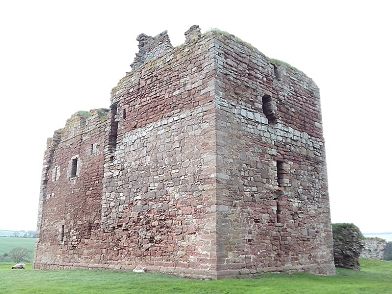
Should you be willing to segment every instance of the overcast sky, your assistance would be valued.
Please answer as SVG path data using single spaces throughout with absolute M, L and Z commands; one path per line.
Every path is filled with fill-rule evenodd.
M 229 32 L 252 44 L 267 56 L 285 61 L 303 71 L 317 83 L 320 89 L 326 145 L 332 222 L 353 222 L 364 232 L 392 232 L 391 212 L 392 194 L 389 186 L 392 166 L 390 138 L 391 134 L 391 84 L 392 53 L 391 36 L 392 22 L 390 1 L 201 1 L 38 1 L 5 1 L 0 1 L 0 98 L 2 109 L 0 117 L 1 138 L 0 193 L 0 229 L 35 229 L 37 216 L 42 161 L 47 137 L 52 136 L 54 130 L 63 127 L 67 118 L 76 111 L 109 106 L 110 91 L 125 74 L 137 50 L 136 36 L 142 32 L 153 36 L 167 29 L 173 45 L 184 43 L 184 32 L 193 24 L 199 24 L 203 32 L 215 28 Z

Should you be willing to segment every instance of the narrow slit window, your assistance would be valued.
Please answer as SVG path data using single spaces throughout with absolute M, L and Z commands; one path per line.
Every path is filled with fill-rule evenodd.
M 110 108 L 111 108 L 111 112 L 114 117 L 117 113 L 117 103 L 113 103 Z
M 123 109 L 123 119 L 126 119 L 126 109 Z
M 88 223 L 87 230 L 86 229 L 86 234 L 85 238 L 87 239 L 91 238 L 92 226 L 92 224 L 90 223 Z
M 93 155 L 94 155 L 98 153 L 99 145 L 98 143 L 93 143 L 92 145 L 91 143 L 90 154 Z
M 264 95 L 262 98 L 262 109 L 264 114 L 268 120 L 269 125 L 270 124 L 274 124 L 277 122 L 277 118 L 275 112 L 271 96 L 267 95 Z
M 278 68 L 277 65 L 273 64 L 274 74 L 274 75 L 276 79 L 281 80 L 281 76 Z
M 62 243 L 64 241 L 65 233 L 64 229 L 64 225 L 62 225 L 61 228 L 61 234 L 60 239 Z
M 110 150 L 113 151 L 115 150 L 117 144 L 118 128 L 118 123 L 119 122 L 115 121 L 111 124 L 111 130 L 109 138 L 109 142 Z
M 55 166 L 52 172 L 52 181 L 57 181 L 59 179 L 60 175 L 60 168 L 59 166 Z
M 276 201 L 276 222 L 279 223 L 281 222 L 281 206 L 279 202 L 280 201 Z
M 75 159 L 72 159 L 71 177 L 76 177 L 77 173 L 78 165 L 78 158 L 73 158 Z

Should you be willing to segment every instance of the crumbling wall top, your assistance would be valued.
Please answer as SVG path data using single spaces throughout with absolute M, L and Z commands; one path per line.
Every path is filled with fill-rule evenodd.
M 107 119 L 109 110 L 104 108 L 100 108 L 98 109 L 93 109 L 89 111 L 79 111 L 73 114 L 66 122 L 64 128 L 57 130 L 53 138 L 58 137 L 59 140 L 64 141 L 84 132 L 94 128 L 101 123 L 105 122 Z
M 154 37 L 149 36 L 145 34 L 140 34 L 137 38 L 139 51 L 136 55 L 134 61 L 131 65 L 132 69 L 137 69 L 145 63 L 149 61 L 158 58 L 169 51 L 173 48 L 166 30 L 158 35 Z
M 201 31 L 199 26 L 197 25 L 193 25 L 185 32 L 185 36 L 186 38 L 185 43 L 188 43 L 193 41 L 197 41 L 201 36 Z

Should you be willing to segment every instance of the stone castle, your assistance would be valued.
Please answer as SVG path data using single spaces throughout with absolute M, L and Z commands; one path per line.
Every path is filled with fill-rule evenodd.
M 186 43 L 173 48 L 166 31 L 154 37 L 138 35 L 139 48 L 131 69 L 112 91 L 110 108 L 75 113 L 61 130 L 57 130 L 47 143 L 43 166 L 38 223 L 39 233 L 35 265 L 37 269 L 82 267 L 87 268 L 143 269 L 199 278 L 222 278 L 273 271 L 305 271 L 318 274 L 334 274 L 334 267 L 324 142 L 322 130 L 319 90 L 313 81 L 300 71 L 284 63 L 268 58 L 252 46 L 227 33 L 213 30 L 202 35 L 198 26 L 193 26 L 185 33 Z

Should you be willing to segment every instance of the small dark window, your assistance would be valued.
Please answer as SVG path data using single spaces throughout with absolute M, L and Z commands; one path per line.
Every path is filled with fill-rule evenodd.
M 73 158 L 75 159 L 72 159 L 71 177 L 76 177 L 77 173 L 78 163 L 78 158 Z
M 264 95 L 262 98 L 262 109 L 264 114 L 268 120 L 268 123 L 270 124 L 274 124 L 277 122 L 277 118 L 274 109 L 271 96 L 267 95 Z
M 280 72 L 278 68 L 275 64 L 273 64 L 274 74 L 274 75 L 276 79 L 281 80 L 281 77 Z
M 59 166 L 55 166 L 52 173 L 52 181 L 57 181 L 59 179 L 60 173 L 60 168 Z
M 111 125 L 111 129 L 109 137 L 109 143 L 110 151 L 114 151 L 116 147 L 117 142 L 118 130 L 118 123 L 117 121 L 113 121 Z
M 87 239 L 91 238 L 92 224 L 90 223 L 89 222 L 86 230 L 86 234 L 85 238 Z
M 111 108 L 111 112 L 114 117 L 117 113 L 117 103 L 113 103 L 110 108 Z
M 109 151 L 112 152 L 115 150 L 117 142 L 118 128 L 118 121 L 116 120 L 117 108 L 117 103 L 114 103 L 111 107 L 111 118 L 110 125 L 109 144 Z
M 65 233 L 64 226 L 63 224 L 61 227 L 61 238 L 60 239 L 62 243 L 64 240 Z
M 92 145 L 91 143 L 90 154 L 93 155 L 94 155 L 98 153 L 99 148 L 99 144 L 97 143 L 93 143 Z
M 126 119 L 126 109 L 123 109 L 123 119 Z

